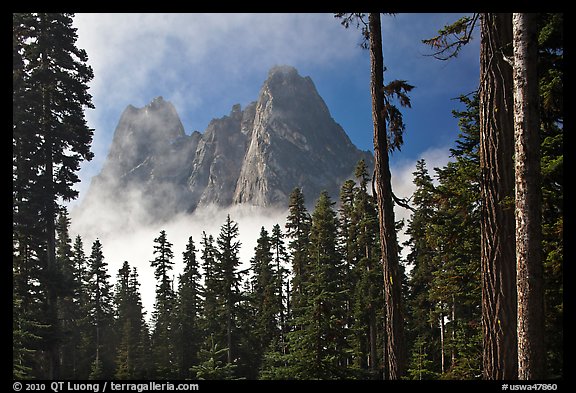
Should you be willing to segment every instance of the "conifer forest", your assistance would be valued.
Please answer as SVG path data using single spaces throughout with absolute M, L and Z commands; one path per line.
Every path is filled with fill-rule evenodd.
M 387 80 L 381 54 L 389 39 L 381 33 L 381 14 L 336 14 L 333 22 L 358 31 L 370 58 L 372 110 L 374 125 L 374 162 L 358 161 L 354 175 L 341 185 L 339 197 L 308 195 L 298 186 L 290 194 L 284 223 L 261 228 L 248 265 L 240 262 L 242 228 L 231 214 L 220 225 L 220 232 L 189 236 L 184 250 L 173 246 L 170 231 L 162 230 L 147 245 L 155 257 L 146 261 L 127 260 L 118 271 L 111 271 L 100 240 L 89 243 L 69 231 L 71 220 L 65 203 L 77 198 L 80 162 L 91 159 L 94 130 L 89 127 L 83 111 L 94 107 L 87 83 L 95 77 L 85 50 L 77 47 L 72 14 L 13 13 L 13 275 L 12 296 L 13 318 L 12 379 L 69 380 L 321 380 L 334 379 L 357 380 L 554 380 L 564 378 L 563 294 L 563 13 L 521 14 L 483 13 L 464 17 L 447 26 L 438 26 L 438 36 L 423 41 L 439 61 L 454 61 L 473 33 L 480 42 L 480 76 L 478 90 L 459 98 L 462 109 L 452 111 L 460 128 L 447 165 L 433 168 L 420 158 L 411 177 L 416 191 L 407 199 L 396 197 L 391 186 L 388 154 L 401 154 L 404 128 L 401 112 L 410 110 L 410 81 Z M 154 269 L 155 307 L 147 313 L 142 300 L 142 278 L 137 267 L 145 264 Z M 409 220 L 395 220 L 394 206 L 410 210 Z M 172 273 L 176 255 L 185 263 L 181 274 Z

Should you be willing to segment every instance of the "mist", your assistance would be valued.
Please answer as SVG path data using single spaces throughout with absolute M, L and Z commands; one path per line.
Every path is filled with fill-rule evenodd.
M 262 226 L 270 233 L 274 224 L 279 224 L 284 230 L 288 210 L 241 205 L 236 205 L 226 209 L 212 205 L 203 207 L 190 214 L 179 214 L 167 221 L 159 223 L 149 223 L 145 212 L 135 202 L 132 211 L 120 211 L 120 209 L 106 208 L 106 201 L 100 201 L 98 208 L 91 209 L 92 214 L 80 213 L 79 209 L 72 209 L 71 214 L 71 222 L 70 233 L 73 239 L 78 235 L 82 237 L 86 256 L 90 255 L 92 243 L 96 238 L 100 240 L 112 283 L 116 283 L 116 275 L 125 260 L 138 270 L 143 305 L 149 320 L 155 300 L 156 281 L 154 277 L 154 270 L 149 263 L 155 258 L 153 253 L 154 239 L 158 237 L 161 230 L 165 230 L 174 254 L 172 275 L 175 290 L 178 285 L 178 278 L 184 267 L 182 255 L 191 235 L 197 250 L 197 257 L 200 262 L 202 232 L 217 238 L 228 214 L 232 220 L 238 224 L 239 232 L 238 239 L 241 243 L 239 254 L 242 269 L 248 269 Z

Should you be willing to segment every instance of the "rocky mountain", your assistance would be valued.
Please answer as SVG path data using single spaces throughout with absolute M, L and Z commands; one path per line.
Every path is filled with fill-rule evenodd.
M 159 96 L 144 108 L 126 107 L 117 126 L 109 153 L 100 174 L 93 179 L 81 208 L 89 211 L 91 205 L 97 206 L 104 200 L 126 212 L 145 212 L 151 221 L 167 218 L 179 212 L 189 212 L 206 205 L 228 206 L 234 204 L 287 207 L 289 193 L 296 187 L 301 187 L 311 207 L 322 190 L 327 190 L 336 201 L 342 183 L 352 176 L 356 164 L 362 157 L 372 163 L 372 155 L 356 148 L 340 125 L 335 122 L 310 77 L 301 77 L 295 68 L 288 66 L 279 66 L 271 69 L 260 91 L 258 99 L 243 109 L 238 104 L 233 106 L 229 115 L 211 121 L 204 133 L 194 132 L 188 136 L 173 105 Z

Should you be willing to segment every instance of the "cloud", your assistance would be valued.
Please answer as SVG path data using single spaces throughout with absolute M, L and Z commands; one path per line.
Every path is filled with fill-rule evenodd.
M 94 96 L 105 96 L 107 101 L 116 104 L 125 102 L 126 98 L 136 98 L 135 105 L 143 105 L 148 98 L 141 93 L 148 91 L 151 83 L 177 89 L 181 93 L 186 91 L 192 96 L 198 93 L 197 89 L 209 87 L 213 83 L 218 90 L 225 84 L 211 82 L 233 80 L 242 74 L 261 75 L 273 65 L 286 63 L 296 65 L 327 64 L 355 56 L 355 51 L 341 49 L 348 47 L 352 48 L 355 37 L 339 25 L 330 14 L 230 14 L 77 14 L 74 22 L 79 34 L 78 46 L 86 49 L 95 72 L 95 77 L 92 87 Z M 182 75 L 188 75 L 187 80 L 182 80 Z
M 435 182 L 433 169 L 437 167 L 442 168 L 449 162 L 450 154 L 449 149 L 453 146 L 445 146 L 443 147 L 436 147 L 428 149 L 421 153 L 416 160 L 404 160 L 391 167 L 392 185 L 393 192 L 397 197 L 407 199 L 411 197 L 415 190 L 415 186 L 413 182 L 413 173 L 416 169 L 416 162 L 420 159 L 424 159 L 430 175 Z M 394 212 L 396 221 L 403 220 L 407 224 L 412 212 L 396 204 Z M 398 243 L 400 246 L 409 239 L 405 232 L 406 226 L 404 229 L 398 233 Z M 404 257 L 409 251 L 406 247 L 401 251 Z
M 174 256 L 174 267 L 171 273 L 177 288 L 177 278 L 184 268 L 182 256 L 190 236 L 192 236 L 197 250 L 197 257 L 200 262 L 202 232 L 217 238 L 228 214 L 238 224 L 241 246 L 239 254 L 242 269 L 248 268 L 262 226 L 270 233 L 274 224 L 279 224 L 283 231 L 288 211 L 286 210 L 254 207 L 255 206 L 237 205 L 226 209 L 214 206 L 207 206 L 197 210 L 191 214 L 179 214 L 168 222 L 160 223 L 146 223 L 146 212 L 138 204 L 132 204 L 134 210 L 111 209 L 104 199 L 100 204 L 94 206 L 89 214 L 79 214 L 79 210 L 72 210 L 71 215 L 72 221 L 70 232 L 74 239 L 77 235 L 82 236 L 85 252 L 89 256 L 92 243 L 96 238 L 100 240 L 112 283 L 116 282 L 116 275 L 125 260 L 138 269 L 140 279 L 142 300 L 149 320 L 155 301 L 155 285 L 154 270 L 149 264 L 155 257 L 153 253 L 154 239 L 158 237 L 161 230 L 166 231 L 168 241 L 173 244 L 172 249 Z M 135 193 L 132 199 L 137 200 L 139 196 Z

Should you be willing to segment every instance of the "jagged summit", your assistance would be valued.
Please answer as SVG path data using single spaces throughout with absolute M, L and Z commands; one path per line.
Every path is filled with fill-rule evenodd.
M 269 78 L 274 75 L 294 76 L 298 76 L 298 72 L 296 68 L 292 66 L 288 65 L 275 65 L 269 70 L 268 77 Z
M 242 109 L 239 103 L 233 106 L 229 114 L 211 121 L 203 133 L 195 132 L 187 136 L 173 104 L 159 96 L 143 108 L 127 107 L 120 118 L 107 159 L 100 174 L 93 180 L 80 210 L 89 211 L 101 201 L 122 205 L 128 210 L 137 208 L 148 212 L 150 222 L 165 219 L 179 212 L 189 212 L 206 205 L 227 206 L 240 203 L 261 206 L 287 206 L 289 193 L 297 186 L 302 188 L 311 206 L 321 191 L 326 190 L 337 200 L 342 182 L 351 177 L 356 163 L 362 158 L 372 162 L 371 154 L 359 150 L 353 145 L 343 129 L 334 120 L 310 77 L 302 77 L 293 66 L 275 66 L 269 72 L 256 100 Z
M 333 197 L 337 198 L 339 188 L 344 180 L 351 175 L 356 162 L 362 157 L 369 158 L 354 146 L 342 128 L 333 120 L 325 103 L 318 93 L 311 78 L 300 76 L 294 67 L 280 66 L 272 69 L 262 87 L 256 105 L 256 113 L 251 138 L 237 185 L 234 197 L 234 203 L 250 203 L 263 206 L 282 204 L 286 204 L 289 194 L 295 186 L 301 187 L 311 204 L 323 189 L 328 190 Z

